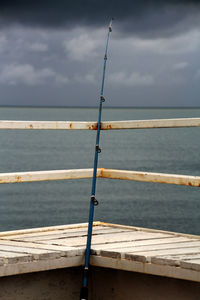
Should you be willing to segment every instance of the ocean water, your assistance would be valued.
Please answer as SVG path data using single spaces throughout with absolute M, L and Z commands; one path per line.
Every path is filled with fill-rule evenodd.
M 200 234 L 200 188 L 161 184 L 116 180 L 98 179 L 96 197 L 100 203 L 95 209 L 95 220 L 107 222 L 196 234 Z M 116 131 L 101 131 L 101 144 L 102 152 L 99 158 L 99 167 L 143 171 L 193 175 L 200 175 L 200 128 L 181 128 L 177 129 L 126 130 Z M 80 179 L 76 180 L 6 184 L 0 184 L 0 231 L 63 224 L 87 222 L 91 187 L 91 179 Z M 0 137 L 1 144 L 0 151 L 0 173 L 23 171 L 89 168 L 93 167 L 93 163 L 96 132 L 92 131 L 16 130 L 0 130 Z M 85 121 L 89 120 L 93 121 L 97 120 L 98 110 L 91 108 L 11 108 L 1 107 L 0 112 L 0 120 L 63 120 L 72 121 L 76 120 Z M 128 108 L 118 109 L 104 108 L 102 116 L 104 120 L 125 120 L 165 118 L 200 117 L 200 109 L 140 109 Z

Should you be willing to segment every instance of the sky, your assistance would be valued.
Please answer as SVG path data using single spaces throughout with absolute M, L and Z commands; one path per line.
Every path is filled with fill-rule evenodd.
M 110 38 L 104 92 L 106 106 L 145 107 L 199 106 L 200 82 L 200 1 L 172 0 L 107 0 L 59 0 L 55 1 L 49 0 L 38 1 L 28 0 L 1 0 L 0 5 L 0 105 L 49 106 L 97 106 L 100 92 L 106 37 L 110 20 L 113 16 L 113 31 Z

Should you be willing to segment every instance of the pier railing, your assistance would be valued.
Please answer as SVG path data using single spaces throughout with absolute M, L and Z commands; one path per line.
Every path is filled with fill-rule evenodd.
M 200 127 L 200 118 L 180 118 L 178 119 L 163 119 L 141 120 L 137 120 L 115 121 L 105 121 L 101 122 L 101 130 L 107 130 L 128 129 L 142 129 L 165 128 L 169 128 L 192 127 Z M 89 121 L 90 122 L 74 121 L 10 121 L 4 120 L 0 122 L 0 129 L 29 129 L 34 130 L 32 129 L 49 130 L 97 130 L 97 122 L 93 122 Z
M 97 177 L 102 178 L 128 180 L 149 182 L 182 185 L 200 187 L 200 176 L 196 176 L 172 174 L 158 173 L 144 172 L 125 170 L 120 170 L 99 168 L 97 172 Z M 0 183 L 11 183 L 43 181 L 75 179 L 88 178 L 92 178 L 93 173 L 93 169 L 75 169 L 71 170 L 58 170 L 42 171 L 24 172 L 4 173 L 0 173 Z M 200 127 L 200 118 L 181 118 L 177 119 L 165 119 L 143 120 L 113 121 L 105 121 L 101 123 L 101 129 L 104 130 L 131 129 L 142 129 L 165 128 L 196 127 Z M 32 130 L 97 130 L 97 122 L 61 121 L 6 121 L 0 121 L 0 129 L 9 130 L 27 129 Z

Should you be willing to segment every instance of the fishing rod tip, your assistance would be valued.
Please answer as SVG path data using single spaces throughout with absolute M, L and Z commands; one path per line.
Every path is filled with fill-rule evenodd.
M 112 17 L 109 25 L 109 31 L 112 32 L 112 21 L 115 19 L 113 18 Z

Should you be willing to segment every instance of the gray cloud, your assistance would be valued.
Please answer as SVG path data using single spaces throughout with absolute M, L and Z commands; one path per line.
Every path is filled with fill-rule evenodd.
M 0 58 L 0 104 L 13 105 L 74 105 L 93 106 L 97 104 L 101 80 L 104 48 L 105 44 L 105 29 L 82 28 L 70 30 L 56 30 L 38 29 L 21 26 L 19 27 L 2 29 L 2 34 L 0 40 L 1 53 Z M 178 36 L 162 37 L 156 39 L 128 36 L 122 39 L 112 37 L 109 45 L 108 62 L 106 71 L 105 92 L 106 101 L 105 105 L 114 106 L 122 105 L 127 106 L 157 105 L 162 106 L 195 105 L 199 103 L 200 36 L 200 31 L 194 30 Z M 84 44 L 83 51 L 79 51 Z
M 97 104 L 102 73 L 102 68 L 106 34 L 105 24 L 109 22 L 109 14 L 105 15 L 105 11 L 112 3 L 114 12 L 118 17 L 115 21 L 108 52 L 108 62 L 106 72 L 105 91 L 106 105 L 116 106 L 121 105 L 128 106 L 157 105 L 162 106 L 199 105 L 200 53 L 200 29 L 199 22 L 200 18 L 199 5 L 194 2 L 168 1 L 145 1 L 135 2 L 109 2 L 106 9 L 104 3 L 97 0 L 95 12 L 92 1 L 90 10 L 86 10 L 88 1 L 85 6 L 75 12 L 75 7 L 78 3 L 73 4 L 68 3 L 69 9 L 61 9 L 61 2 L 55 7 L 49 2 L 48 10 L 45 10 L 44 1 L 33 4 L 21 6 L 15 7 L 6 2 L 4 10 L 0 2 L 0 22 L 5 26 L 1 26 L 0 43 L 0 104 L 13 105 L 74 105 L 93 106 Z
M 119 86 L 128 86 L 132 87 L 139 86 L 150 86 L 154 84 L 154 77 L 153 79 L 152 75 L 146 74 L 141 74 L 137 72 L 133 72 L 130 74 L 125 74 L 127 73 L 123 71 L 119 71 L 121 72 L 118 72 L 110 74 L 109 81 L 110 82 Z
M 73 37 L 71 40 L 64 41 L 63 43 L 65 50 L 69 55 L 72 60 L 79 61 L 87 61 L 92 59 L 96 56 L 97 56 L 98 49 L 101 45 L 101 41 L 90 35 L 86 33 L 83 33 L 78 36 Z
M 33 65 L 27 64 L 7 64 L 9 65 L 5 65 L 0 73 L 0 83 L 2 83 L 8 85 L 13 85 L 24 84 L 29 86 L 42 85 L 50 80 L 52 80 L 57 84 L 65 84 L 69 82 L 68 78 L 56 73 L 52 69 L 48 68 L 44 68 L 36 70 Z
M 42 52 L 46 52 L 48 49 L 48 45 L 44 43 L 34 42 L 36 43 L 32 43 L 29 47 L 31 51 Z
M 54 1 L 46 0 L 40 1 L 14 0 L 5 0 L 0 2 L 0 25 L 17 24 L 27 24 L 31 26 L 58 28 L 65 26 L 69 28 L 82 25 L 100 27 L 105 25 L 111 17 L 116 17 L 116 26 L 118 30 L 123 32 L 158 36 L 161 34 L 170 35 L 183 30 L 188 29 L 194 26 L 199 26 L 199 17 L 200 5 L 199 0 L 150 0 L 113 0 L 107 1 L 103 0 L 67 1 L 62 0 Z

